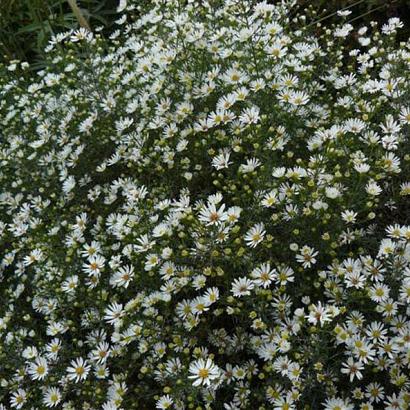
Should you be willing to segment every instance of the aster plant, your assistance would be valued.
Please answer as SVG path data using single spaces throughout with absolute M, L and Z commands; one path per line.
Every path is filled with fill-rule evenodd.
M 403 24 L 394 17 L 381 26 L 353 27 L 346 11 L 339 12 L 338 23 L 323 30 L 302 13 L 293 14 L 294 1 L 271 3 L 247 0 L 159 0 L 143 3 L 121 0 L 116 30 L 107 38 L 83 28 L 54 35 L 47 48 L 48 67 L 33 76 L 27 63 L 16 61 L 0 68 L 0 409 L 177 409 L 341 410 L 408 409 L 410 402 L 410 217 L 408 202 L 410 191 L 410 41 L 399 43 L 394 39 Z

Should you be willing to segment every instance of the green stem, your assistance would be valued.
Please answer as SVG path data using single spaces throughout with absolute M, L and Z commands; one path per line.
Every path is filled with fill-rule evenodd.
M 349 20 L 349 24 L 350 23 L 357 20 L 374 12 L 375 11 L 376 11 L 384 7 L 386 7 L 386 4 L 384 4 L 382 5 L 377 7 L 369 11 L 368 12 L 361 15 L 351 20 Z
M 351 5 L 343 8 L 335 12 L 321 18 L 309 24 L 307 27 L 309 27 L 318 23 L 322 21 L 332 17 L 338 13 L 339 12 L 344 11 L 359 4 L 364 2 L 364 0 L 360 0 Z

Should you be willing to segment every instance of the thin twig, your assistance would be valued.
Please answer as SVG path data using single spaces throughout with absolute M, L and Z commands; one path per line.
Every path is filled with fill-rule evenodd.
M 309 27 L 320 22 L 329 18 L 330 18 L 335 15 L 339 12 L 344 11 L 361 3 L 365 1 L 364 0 L 360 0 L 358 1 L 335 12 L 325 16 L 309 24 L 307 27 Z
M 349 24 L 350 23 L 354 21 L 370 14 L 382 8 L 387 6 L 388 5 L 384 4 L 371 10 L 366 13 L 363 14 L 359 16 L 354 18 L 354 19 L 349 20 Z
M 85 28 L 89 31 L 91 31 L 90 25 L 89 24 L 84 16 L 81 11 L 77 4 L 76 0 L 67 0 L 72 10 L 80 25 L 80 26 Z

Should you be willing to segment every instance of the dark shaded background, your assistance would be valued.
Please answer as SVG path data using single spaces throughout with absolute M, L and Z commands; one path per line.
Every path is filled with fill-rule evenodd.
M 79 24 L 66 0 L 0 0 L 0 62 L 5 62 L 15 59 L 30 62 L 33 70 L 44 67 L 44 49 L 51 35 L 72 28 L 78 28 Z M 410 31 L 410 0 L 299 0 L 293 14 L 307 10 L 309 18 L 309 23 L 320 20 L 324 26 L 328 26 L 337 20 L 336 11 L 351 6 L 352 14 L 348 17 L 348 21 L 354 20 L 356 25 L 367 24 L 373 20 L 383 23 L 390 17 L 397 16 L 405 22 L 405 28 L 400 31 L 398 41 L 408 39 Z M 89 22 L 92 28 L 104 26 L 103 34 L 109 34 L 114 22 L 118 15 L 115 11 L 119 0 L 77 0 L 78 5 Z M 149 7 L 150 0 L 140 0 L 141 4 Z M 271 0 L 270 3 L 275 3 L 275 0 Z

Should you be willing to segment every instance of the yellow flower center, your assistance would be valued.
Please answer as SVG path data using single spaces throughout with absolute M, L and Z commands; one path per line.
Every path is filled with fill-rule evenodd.
M 205 368 L 198 370 L 198 376 L 203 379 L 207 378 L 209 375 L 209 370 Z

